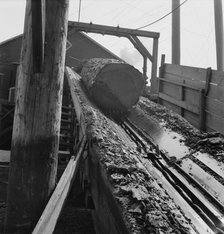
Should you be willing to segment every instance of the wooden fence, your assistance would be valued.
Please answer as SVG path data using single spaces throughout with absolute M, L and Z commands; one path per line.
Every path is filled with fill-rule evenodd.
M 184 117 L 193 125 L 203 131 L 217 131 L 224 134 L 224 72 L 213 70 L 210 68 L 205 69 L 164 63 L 162 58 L 159 77 L 159 86 L 158 99 L 160 104 L 164 105 Z

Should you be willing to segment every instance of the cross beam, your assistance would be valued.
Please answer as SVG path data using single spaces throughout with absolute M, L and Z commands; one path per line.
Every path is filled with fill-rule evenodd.
M 147 58 L 151 61 L 152 65 L 151 74 L 151 92 L 155 94 L 157 93 L 157 86 L 158 86 L 156 81 L 157 71 L 158 46 L 158 41 L 160 34 L 156 32 L 147 31 L 134 29 L 116 27 L 87 23 L 69 21 L 69 26 L 73 27 L 75 31 L 82 31 L 91 33 L 95 33 L 115 36 L 120 37 L 125 37 L 129 39 L 129 40 L 139 52 L 143 57 L 143 75 L 146 80 L 147 78 L 146 74 L 147 68 Z M 153 47 L 152 56 L 150 53 L 142 43 L 137 36 L 141 37 L 152 38 L 153 40 Z
M 73 22 L 70 21 L 69 24 L 70 25 L 76 28 L 80 31 L 96 33 L 103 34 L 112 35 L 122 37 L 127 37 L 131 35 L 139 36 L 143 37 L 154 38 L 159 38 L 160 33 L 147 31 L 141 30 L 132 29 L 124 28 L 120 28 L 118 25 L 117 27 L 101 25 L 89 23 Z

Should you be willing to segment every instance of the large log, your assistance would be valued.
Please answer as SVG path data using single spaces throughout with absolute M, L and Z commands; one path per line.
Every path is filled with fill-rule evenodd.
M 83 66 L 81 73 L 82 79 L 91 97 L 92 96 L 99 106 L 108 111 L 121 111 L 123 112 L 129 110 L 132 106 L 136 104 L 143 90 L 145 83 L 142 74 L 136 69 L 132 66 L 121 61 L 113 59 L 107 59 L 95 58 L 86 61 Z
M 50 0 L 46 0 L 46 19 L 44 71 L 41 73 L 34 73 L 32 43 L 32 17 L 31 0 L 27 0 L 24 33 L 21 55 L 21 64 L 18 77 L 18 82 L 13 132 L 12 141 L 8 195 L 5 233 L 30 233 L 41 214 L 55 186 L 57 169 L 59 137 L 60 127 L 63 81 L 66 45 L 67 31 L 68 5 L 68 0 L 60 0 L 54 1 Z

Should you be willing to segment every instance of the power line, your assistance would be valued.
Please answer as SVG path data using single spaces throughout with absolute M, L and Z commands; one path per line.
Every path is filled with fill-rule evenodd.
M 145 28 L 154 24 L 160 21 L 171 14 L 176 10 L 179 8 L 189 0 L 186 0 L 177 7 L 173 9 L 173 10 L 162 17 L 154 21 L 153 22 L 146 25 L 142 26 L 138 28 L 136 28 L 137 30 Z

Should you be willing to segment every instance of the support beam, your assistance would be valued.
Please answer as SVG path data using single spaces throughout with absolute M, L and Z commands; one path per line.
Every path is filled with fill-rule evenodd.
M 158 86 L 157 71 L 158 55 L 158 39 L 154 39 L 153 42 L 153 56 L 152 54 L 153 58 L 151 74 L 151 94 L 158 94 Z
M 180 8 L 178 8 L 180 4 L 180 0 L 172 0 L 172 12 L 173 10 L 172 17 L 172 64 L 180 64 L 180 58 L 181 54 L 180 49 Z
M 132 36 L 134 40 L 141 49 L 146 57 L 152 62 L 153 61 L 153 57 L 152 56 L 143 44 L 139 39 L 137 36 Z
M 89 23 L 71 22 L 70 20 L 69 24 L 72 26 L 77 28 L 77 31 L 81 31 L 88 32 L 104 34 L 116 36 L 126 37 L 130 35 L 153 38 L 159 38 L 159 33 L 141 30 L 139 30 L 124 28 L 108 26 L 100 25 Z
M 31 233 L 47 202 L 52 192 L 55 187 L 56 179 L 60 125 L 63 83 L 66 43 L 67 34 L 68 0 L 60 0 L 54 1 L 50 0 L 46 0 L 46 19 L 45 42 L 45 48 L 44 71 L 41 73 L 33 73 L 32 34 L 32 25 L 31 21 L 33 12 L 31 8 L 31 0 L 27 0 L 24 33 L 21 55 L 21 63 L 19 72 L 12 140 L 10 170 L 8 193 L 6 222 L 5 225 L 5 233 Z
M 216 44 L 216 50 L 217 66 L 217 70 L 219 70 L 223 71 L 223 42 L 224 44 L 223 37 L 223 19 L 222 4 L 222 0 L 214 0 L 214 8 L 215 26 Z

